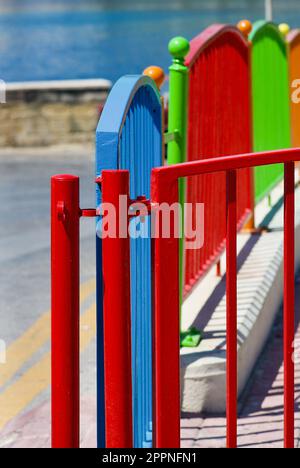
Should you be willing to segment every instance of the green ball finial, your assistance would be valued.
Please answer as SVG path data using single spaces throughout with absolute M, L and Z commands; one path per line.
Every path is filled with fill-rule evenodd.
M 179 60 L 183 60 L 186 56 L 188 53 L 190 49 L 190 45 L 188 40 L 182 37 L 174 37 L 169 43 L 168 49 L 173 58 Z
M 279 30 L 283 36 L 287 36 L 290 31 L 290 26 L 288 24 L 284 23 L 283 23 L 279 25 Z

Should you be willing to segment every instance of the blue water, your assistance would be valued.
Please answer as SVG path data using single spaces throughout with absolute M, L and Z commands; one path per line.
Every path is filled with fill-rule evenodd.
M 7 81 L 90 78 L 100 77 L 114 80 L 126 73 L 139 73 L 150 64 L 158 64 L 166 69 L 170 62 L 167 47 L 169 39 L 176 35 L 182 35 L 190 39 L 212 23 L 219 22 L 235 23 L 244 17 L 253 21 L 264 16 L 264 0 L 85 0 L 0 0 L 0 79 Z M 300 26 L 300 0 L 274 0 L 275 19 L 279 22 L 286 21 L 293 27 Z

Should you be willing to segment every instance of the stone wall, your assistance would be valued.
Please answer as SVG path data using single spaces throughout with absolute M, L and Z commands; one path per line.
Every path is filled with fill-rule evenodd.
M 102 80 L 82 80 L 78 81 L 68 81 L 6 84 L 6 103 L 0 105 L 0 147 L 25 147 L 57 145 L 61 144 L 92 143 L 95 139 L 95 132 L 99 117 L 111 85 L 110 81 Z

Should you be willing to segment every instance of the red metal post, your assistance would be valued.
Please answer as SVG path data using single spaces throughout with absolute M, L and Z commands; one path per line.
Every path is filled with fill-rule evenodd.
M 227 448 L 237 448 L 237 258 L 237 239 L 236 235 L 237 231 L 237 211 L 236 200 L 237 182 L 236 171 L 227 171 L 227 201 L 226 205 L 227 215 L 227 231 L 226 260 L 227 264 L 226 268 L 227 314 Z
M 58 175 L 51 178 L 51 266 L 52 288 L 52 448 L 79 448 L 79 443 L 79 222 L 80 218 L 79 201 L 79 178 L 71 175 Z
M 294 162 L 285 163 L 284 190 L 284 408 L 284 442 L 285 448 L 294 448 L 294 377 L 293 346 L 294 342 L 295 322 L 294 310 L 295 306 L 295 288 L 294 284 L 295 262 L 295 209 L 294 186 Z
M 154 444 L 155 448 L 180 448 L 180 339 L 179 272 L 179 239 L 174 236 L 175 223 L 179 221 L 174 217 L 170 216 L 170 237 L 165 239 L 162 235 L 162 211 L 156 211 L 155 219 L 154 261 L 153 265 L 154 271 Z M 165 177 L 160 178 L 158 172 L 152 170 L 151 193 L 154 208 L 164 202 L 167 206 L 171 207 L 173 203 L 178 203 L 178 181 L 174 179 L 170 185 Z
M 103 203 L 108 203 L 115 207 L 116 219 L 116 236 L 114 236 L 114 226 L 110 223 L 107 228 L 112 230 L 103 240 L 103 270 L 104 292 L 104 346 L 105 368 L 105 408 L 106 430 L 106 448 L 133 448 L 132 409 L 132 386 L 131 363 L 131 320 L 130 297 L 130 238 L 119 238 L 119 228 L 124 221 L 128 226 L 128 213 L 121 210 L 119 204 L 119 196 L 126 195 L 129 202 L 129 172 L 122 170 L 118 171 L 102 171 L 102 197 Z

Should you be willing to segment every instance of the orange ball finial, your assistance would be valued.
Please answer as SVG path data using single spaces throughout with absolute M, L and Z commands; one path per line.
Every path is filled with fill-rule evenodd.
M 252 24 L 250 21 L 246 20 L 243 20 L 238 23 L 237 27 L 241 32 L 244 36 L 245 38 L 249 38 L 248 37 L 252 30 Z
M 162 85 L 165 79 L 165 74 L 163 69 L 157 66 L 149 66 L 151 67 L 146 68 L 143 73 L 144 75 L 148 76 L 154 80 L 159 90 Z

